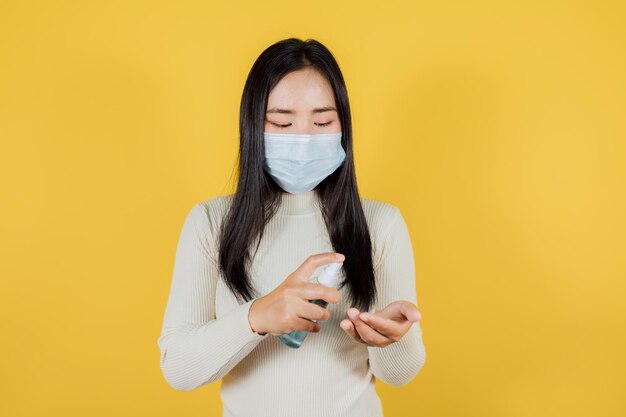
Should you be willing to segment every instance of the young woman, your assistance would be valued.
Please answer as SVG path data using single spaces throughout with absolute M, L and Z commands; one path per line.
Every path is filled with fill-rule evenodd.
M 178 243 L 171 287 L 158 346 L 160 350 L 160 365 L 166 381 L 177 390 L 188 391 L 221 379 L 221 395 L 224 417 L 337 416 L 382 417 L 382 405 L 375 389 L 375 377 L 396 387 L 410 382 L 423 366 L 426 358 L 417 305 L 413 251 L 405 220 L 395 205 L 359 197 L 353 161 L 351 115 L 344 78 L 331 52 L 318 41 L 289 38 L 269 46 L 254 63 L 244 87 L 240 110 L 239 172 L 236 193 L 197 202 L 186 216 Z M 342 263 L 342 286 L 337 289 L 309 281 L 312 275 L 329 263 Z M 276 336 L 298 330 L 311 332 L 298 349 L 287 347 Z M 327 309 L 308 301 L 318 299 L 329 302 Z

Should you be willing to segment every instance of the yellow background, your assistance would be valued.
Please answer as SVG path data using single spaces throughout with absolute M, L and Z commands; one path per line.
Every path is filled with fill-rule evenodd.
M 220 416 L 219 383 L 182 393 L 167 386 L 159 368 L 158 339 L 170 283 L 176 244 L 185 215 L 195 202 L 233 191 L 232 172 L 237 153 L 239 100 L 248 71 L 258 55 L 271 43 L 287 37 L 314 38 L 329 46 L 343 70 L 352 104 L 356 165 L 361 195 L 398 205 L 407 220 L 415 251 L 417 288 L 428 359 L 421 373 L 406 387 L 377 386 L 387 416 L 527 417 L 626 416 L 626 279 L 626 122 L 626 11 L 623 1 L 450 1 L 173 2 L 153 1 L 4 1 L 0 3 L 0 175 L 2 179 L 0 329 L 0 416 Z

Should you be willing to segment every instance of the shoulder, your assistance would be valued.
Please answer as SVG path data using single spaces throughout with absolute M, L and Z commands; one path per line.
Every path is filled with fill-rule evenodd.
M 212 235 L 216 235 L 223 219 L 232 201 L 234 194 L 229 194 L 214 197 L 197 202 L 191 208 L 188 214 L 188 219 L 198 228 Z
M 386 246 L 388 245 L 389 239 L 394 239 L 394 234 L 397 234 L 406 229 L 406 224 L 402 215 L 398 207 L 390 203 L 368 198 L 361 197 L 361 202 L 368 226 L 372 244 L 374 269 L 378 269 Z
M 368 226 L 370 229 L 370 233 L 378 235 L 384 234 L 384 231 L 388 229 L 401 215 L 399 208 L 390 203 L 364 197 L 360 197 L 361 202 Z
M 234 194 L 225 195 L 217 196 L 201 201 L 196 204 L 199 208 L 203 210 L 210 219 L 221 219 L 225 215 L 233 200 Z

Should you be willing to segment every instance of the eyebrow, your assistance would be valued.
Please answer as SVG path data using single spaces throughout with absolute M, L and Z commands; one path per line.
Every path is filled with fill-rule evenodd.
M 287 109 L 273 108 L 268 110 L 266 113 L 272 113 L 291 114 L 295 114 L 294 110 Z M 335 107 L 329 106 L 323 106 L 325 107 L 316 108 L 312 110 L 312 113 L 321 113 L 331 111 L 337 111 Z

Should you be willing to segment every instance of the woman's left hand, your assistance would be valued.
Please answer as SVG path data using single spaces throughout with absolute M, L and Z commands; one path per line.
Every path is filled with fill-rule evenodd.
M 359 342 L 369 346 L 380 347 L 385 347 L 392 343 L 400 341 L 403 336 L 407 333 L 413 323 L 421 320 L 421 314 L 418 308 L 413 304 L 407 301 L 396 301 L 391 303 L 383 309 L 374 313 L 362 312 L 355 308 L 350 308 L 347 313 L 349 318 L 341 321 L 340 325 L 345 332 Z

